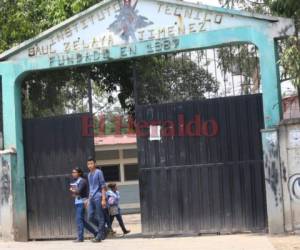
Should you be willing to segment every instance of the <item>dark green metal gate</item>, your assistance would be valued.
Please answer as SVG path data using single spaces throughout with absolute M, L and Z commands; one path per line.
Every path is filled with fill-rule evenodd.
M 94 137 L 86 137 L 82 135 L 82 116 L 91 117 L 87 114 L 77 114 L 48 118 L 43 118 L 24 120 L 24 136 L 26 171 L 27 204 L 28 214 L 29 239 L 61 239 L 74 237 L 76 232 L 74 212 L 74 202 L 69 193 L 70 174 L 72 169 L 77 165 L 87 171 L 86 166 L 86 161 L 87 157 L 94 154 Z

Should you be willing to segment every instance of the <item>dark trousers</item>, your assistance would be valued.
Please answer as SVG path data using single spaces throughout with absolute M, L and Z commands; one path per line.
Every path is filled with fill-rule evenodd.
M 77 237 L 78 240 L 84 240 L 84 228 L 86 229 L 94 235 L 96 236 L 97 232 L 96 231 L 90 224 L 86 222 L 85 217 L 85 211 L 84 204 L 76 204 L 75 206 L 76 212 L 76 216 L 77 232 L 78 236 Z
M 104 212 L 100 200 L 97 200 L 91 199 L 89 203 L 88 214 L 89 221 L 97 227 L 97 233 L 96 238 L 102 240 L 106 239 L 105 238 L 105 223 Z
M 116 218 L 124 234 L 127 230 L 128 229 L 126 229 L 123 221 L 122 216 L 120 212 L 120 211 L 119 209 L 119 214 L 112 216 L 110 216 L 110 224 L 111 226 L 114 220 L 114 218 Z
M 112 230 L 111 229 L 111 222 L 108 208 L 104 209 L 105 224 L 105 227 L 106 225 L 108 231 Z

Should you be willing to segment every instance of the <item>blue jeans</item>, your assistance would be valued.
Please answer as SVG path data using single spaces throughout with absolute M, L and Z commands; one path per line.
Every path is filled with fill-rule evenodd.
M 91 199 L 89 203 L 88 213 L 88 217 L 89 221 L 97 227 L 97 232 L 96 239 L 104 240 L 105 238 L 105 223 L 104 212 L 101 204 L 101 200 L 97 200 Z
M 96 230 L 88 223 L 85 220 L 85 211 L 84 204 L 76 204 L 75 206 L 76 210 L 76 214 L 77 232 L 78 234 L 77 239 L 80 240 L 84 240 L 84 228 L 85 228 L 94 235 L 96 236 L 97 234 Z

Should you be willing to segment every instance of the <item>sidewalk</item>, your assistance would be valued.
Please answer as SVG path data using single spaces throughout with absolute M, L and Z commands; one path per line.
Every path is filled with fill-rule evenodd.
M 119 229 L 116 223 L 114 223 L 114 227 L 118 232 L 115 238 L 106 240 L 98 245 L 87 240 L 83 243 L 79 243 L 75 244 L 71 241 L 40 241 L 24 243 L 6 242 L 0 242 L 0 249 L 3 250 L 95 250 L 147 250 L 227 250 L 300 250 L 300 236 L 270 237 L 267 235 L 260 235 L 252 234 L 212 236 L 186 237 L 157 238 L 153 239 L 147 238 L 142 238 L 140 232 L 140 219 L 139 215 L 129 215 L 124 217 L 125 224 L 133 233 L 127 237 L 122 237 Z
M 0 243 L 0 249 L 3 250 L 75 250 L 92 250 L 96 249 L 107 250 L 178 250 L 275 250 L 266 236 L 242 235 L 235 235 L 233 236 L 208 236 L 196 237 L 174 238 L 144 239 L 140 238 L 132 239 L 134 238 L 125 239 L 127 238 L 110 239 L 98 244 L 92 243 L 88 241 L 81 243 L 75 244 L 70 241 L 59 241 L 19 243 Z
M 273 244 L 276 250 L 300 250 L 300 235 L 296 235 L 298 236 L 283 236 L 269 237 L 270 242 Z

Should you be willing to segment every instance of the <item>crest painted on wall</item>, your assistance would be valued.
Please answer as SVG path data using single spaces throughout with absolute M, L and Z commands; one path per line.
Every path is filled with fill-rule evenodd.
M 108 30 L 112 32 L 116 35 L 119 35 L 121 39 L 127 43 L 132 39 L 132 41 L 136 42 L 137 40 L 135 33 L 138 29 L 144 28 L 148 26 L 153 24 L 154 23 L 147 18 L 139 14 L 138 10 L 136 9 L 138 2 L 138 0 L 135 1 L 134 3 L 130 0 L 124 0 L 123 5 L 120 10 L 118 15 L 116 15 L 116 19 L 108 28 Z

